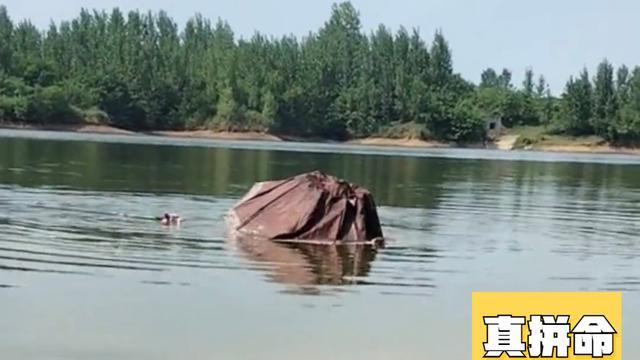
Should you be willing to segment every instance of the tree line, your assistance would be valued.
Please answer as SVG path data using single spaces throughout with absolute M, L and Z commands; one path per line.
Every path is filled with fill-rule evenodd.
M 317 31 L 300 38 L 289 36 L 276 38 L 257 33 L 249 39 L 237 39 L 228 23 L 219 20 L 215 23 L 197 14 L 181 28 L 164 12 L 154 13 L 82 10 L 76 19 L 51 24 L 44 32 L 26 20 L 14 24 L 5 7 L 0 6 L 0 121 L 34 124 L 102 123 L 133 130 L 190 129 L 204 128 L 234 131 L 266 131 L 281 134 L 339 139 L 369 136 L 414 136 L 456 142 L 479 141 L 485 138 L 485 120 L 499 117 L 506 126 L 545 125 L 550 131 L 572 135 L 596 134 L 613 141 L 640 139 L 640 68 L 629 69 L 623 66 L 616 70 L 604 60 L 592 79 L 586 69 L 568 81 L 561 97 L 552 97 L 544 78 L 527 69 L 522 86 L 513 86 L 510 70 L 485 69 L 477 86 L 454 71 L 450 47 L 441 32 L 436 32 L 429 44 L 422 39 L 418 31 L 401 28 L 395 33 L 382 25 L 368 34 L 363 32 L 358 11 L 348 2 L 333 5 L 330 19 Z

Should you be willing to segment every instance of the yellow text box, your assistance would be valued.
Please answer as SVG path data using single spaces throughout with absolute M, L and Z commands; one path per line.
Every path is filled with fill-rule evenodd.
M 620 360 L 622 351 L 622 294 L 618 292 L 473 292 L 472 297 L 472 360 L 489 359 L 529 358 L 564 359 L 583 359 L 598 358 L 610 360 Z M 554 350 L 552 356 L 544 356 L 543 352 L 548 352 L 553 345 L 559 343 L 557 339 L 547 339 L 554 335 L 544 334 L 567 329 L 565 322 L 569 324 L 571 331 L 569 335 L 570 343 L 566 357 L 557 357 L 558 349 Z M 607 339 L 608 334 L 597 334 L 596 327 L 602 332 L 607 332 L 608 325 L 602 321 L 602 316 L 615 332 L 612 336 L 612 351 L 610 355 L 603 339 Z M 510 338 L 517 327 L 521 327 L 520 345 L 514 345 L 514 339 Z M 501 351 L 508 348 L 514 352 Z M 525 317 L 525 322 L 521 325 L 522 321 L 521 317 Z M 597 356 L 598 351 L 602 352 L 601 357 Z M 544 331 L 539 330 L 542 323 Z M 540 347 L 541 342 L 547 346 Z M 564 321 L 567 315 L 569 321 Z M 523 350 L 519 355 L 517 350 Z M 525 357 L 515 357 L 521 355 Z

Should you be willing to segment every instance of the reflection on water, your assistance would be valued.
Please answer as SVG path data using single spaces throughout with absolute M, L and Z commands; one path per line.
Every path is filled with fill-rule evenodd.
M 0 138 L 0 306 L 10 327 L 0 327 L 0 347 L 7 358 L 120 359 L 194 358 L 267 359 L 302 357 L 308 359 L 468 358 L 469 324 L 471 290 L 623 290 L 625 319 L 637 317 L 640 303 L 639 233 L 640 199 L 640 167 L 619 157 L 615 164 L 590 163 L 584 155 L 578 163 L 562 154 L 521 155 L 539 161 L 491 160 L 484 151 L 461 153 L 444 150 L 444 157 L 405 156 L 414 153 L 374 155 L 350 153 L 271 151 L 268 144 L 256 144 L 257 150 L 210 147 L 168 146 L 99 142 L 32 140 L 21 138 Z M 254 182 L 317 169 L 338 175 L 369 188 L 380 206 L 379 213 L 388 242 L 385 249 L 376 250 L 362 246 L 322 246 L 228 241 L 222 216 Z M 632 341 L 640 335 L 640 325 L 625 321 L 624 355 L 640 357 L 640 345 Z M 186 220 L 180 228 L 163 227 L 151 218 L 166 211 L 177 212 Z
M 369 245 L 328 245 L 293 243 L 279 243 L 253 237 L 240 237 L 232 240 L 241 255 L 252 261 L 268 264 L 268 278 L 279 283 L 296 285 L 298 290 L 308 293 L 314 293 L 318 289 L 305 287 L 309 285 L 351 285 L 365 283 L 362 279 L 368 275 L 371 267 L 371 262 L 375 259 L 376 249 Z

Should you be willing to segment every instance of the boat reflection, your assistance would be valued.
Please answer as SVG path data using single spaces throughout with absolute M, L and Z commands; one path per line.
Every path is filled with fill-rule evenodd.
M 300 287 L 318 285 L 350 285 L 357 284 L 368 275 L 377 252 L 376 246 L 368 244 L 329 244 L 286 242 L 280 242 L 259 238 L 241 236 L 233 238 L 233 245 L 242 256 L 253 262 L 266 265 L 267 277 L 271 281 L 289 285 L 296 285 Z

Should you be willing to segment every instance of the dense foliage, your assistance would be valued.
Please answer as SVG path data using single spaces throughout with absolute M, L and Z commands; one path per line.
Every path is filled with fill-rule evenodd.
M 84 10 L 72 21 L 53 24 L 43 33 L 27 21 L 14 24 L 4 7 L 0 6 L 0 121 L 40 124 L 89 122 L 104 123 L 135 130 L 208 128 L 234 131 L 255 130 L 302 136 L 313 136 L 340 139 L 389 133 L 391 129 L 420 129 L 421 136 L 450 141 L 477 141 L 485 138 L 484 124 L 488 118 L 501 118 L 505 126 L 544 124 L 559 132 L 578 135 L 594 133 L 613 140 L 632 140 L 640 137 L 640 69 L 619 68 L 617 74 L 609 63 L 603 61 L 592 81 L 585 70 L 578 78 L 570 79 L 561 98 L 552 98 L 543 77 L 536 79 L 529 69 L 521 88 L 512 86 L 510 71 L 485 70 L 477 87 L 454 72 L 450 47 L 441 32 L 437 32 L 429 45 L 416 32 L 400 28 L 395 34 L 382 25 L 369 35 L 362 32 L 358 11 L 349 3 L 334 4 L 330 18 L 321 29 L 300 39 L 290 36 L 275 39 L 257 33 L 250 39 L 236 39 L 229 25 L 221 20 L 214 24 L 198 15 L 188 21 L 182 30 L 166 13 L 122 12 L 116 8 L 111 13 Z

